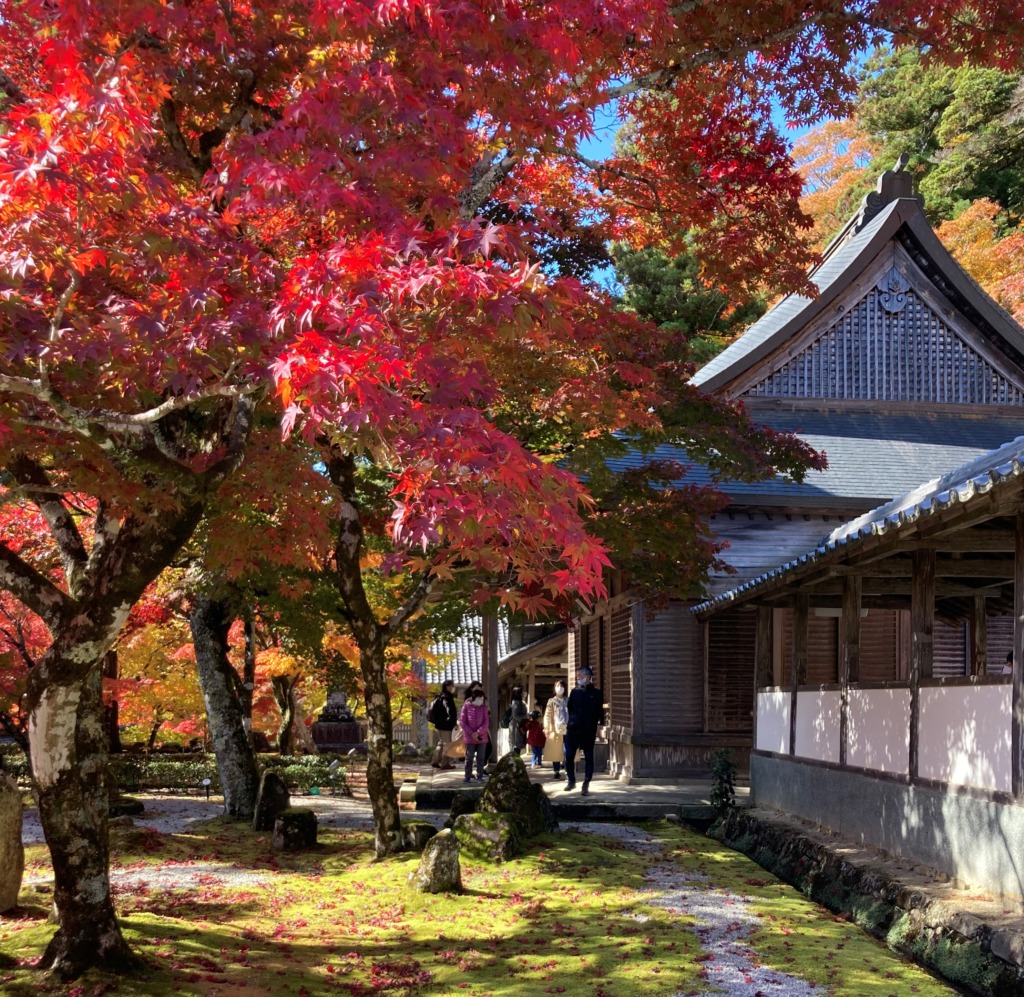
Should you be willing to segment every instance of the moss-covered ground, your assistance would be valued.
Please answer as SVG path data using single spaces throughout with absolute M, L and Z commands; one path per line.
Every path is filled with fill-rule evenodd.
M 9 995 L 63 994 L 72 997 L 119 995 L 363 995 L 578 995 L 582 997 L 649 997 L 707 993 L 706 961 L 692 918 L 646 904 L 645 873 L 651 862 L 675 862 L 682 871 L 707 875 L 705 888 L 747 898 L 761 925 L 749 942 L 761 964 L 814 983 L 823 995 L 948 995 L 955 992 L 899 958 L 857 928 L 827 913 L 741 855 L 695 833 L 664 823 L 649 827 L 667 846 L 657 859 L 609 836 L 571 831 L 534 839 L 527 854 L 505 866 L 463 861 L 464 895 L 433 896 L 414 893 L 405 882 L 419 859 L 411 854 L 376 863 L 366 832 L 322 830 L 318 849 L 293 856 L 272 852 L 269 834 L 254 834 L 245 826 L 217 820 L 187 834 L 128 833 L 113 836 L 115 869 L 197 864 L 253 873 L 249 881 L 228 886 L 215 875 L 194 876 L 188 889 L 168 889 L 138 884 L 117 889 L 117 901 L 126 936 L 147 963 L 143 976 L 116 979 L 94 974 L 68 985 L 56 985 L 31 968 L 54 929 L 47 921 L 49 893 L 45 884 L 23 890 L 22 907 L 0 920 L 0 994 Z M 37 880 L 47 872 L 45 849 L 29 848 L 26 876 Z

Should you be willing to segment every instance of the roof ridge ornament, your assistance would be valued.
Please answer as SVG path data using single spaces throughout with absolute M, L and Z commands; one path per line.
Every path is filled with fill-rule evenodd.
M 865 195 L 853 227 L 853 232 L 859 231 L 886 206 L 896 200 L 903 198 L 915 199 L 923 208 L 923 199 L 920 194 L 913 194 L 913 175 L 906 169 L 910 160 L 909 154 L 905 152 L 900 155 L 892 169 L 884 171 L 879 177 L 874 190 Z

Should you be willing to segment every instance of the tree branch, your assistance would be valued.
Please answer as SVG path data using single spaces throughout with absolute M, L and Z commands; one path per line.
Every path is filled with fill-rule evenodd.
M 338 515 L 338 536 L 335 548 L 335 576 L 345 615 L 361 644 L 378 640 L 381 635 L 381 628 L 370 604 L 362 580 L 361 555 L 363 543 L 363 534 L 359 510 L 355 502 L 356 490 L 356 464 L 351 454 L 325 447 L 325 463 L 329 478 L 337 489 L 341 499 Z
M 428 569 L 421 573 L 414 590 L 390 618 L 382 628 L 387 640 L 402 628 L 412 615 L 416 613 L 425 603 L 436 583 L 436 580 Z
M 88 554 L 74 519 L 43 467 L 23 452 L 15 455 L 5 466 L 19 486 L 19 490 L 37 506 L 46 520 L 53 538 L 57 545 L 69 592 L 76 594 L 88 560 Z
M 47 578 L 13 552 L 0 539 L 0 588 L 10 592 L 16 599 L 42 619 L 51 632 L 55 632 L 70 608 L 71 600 Z
M 27 102 L 28 96 L 18 85 L 8 73 L 0 68 L 0 91 L 7 96 L 9 102 L 8 107 L 12 106 L 16 106 Z
M 488 153 L 473 167 L 470 173 L 469 185 L 460 193 L 458 198 L 461 208 L 461 217 L 467 221 L 473 218 L 484 204 L 489 200 L 495 190 L 521 161 L 519 154 L 507 154 L 499 160 L 495 153 Z
M 256 77 L 250 69 L 239 70 L 239 84 L 238 91 L 228 110 L 214 127 L 202 133 L 198 140 L 198 153 L 193 152 L 181 131 L 177 118 L 177 108 L 172 98 L 165 98 L 160 107 L 160 118 L 164 133 L 172 149 L 194 178 L 200 182 L 213 167 L 213 153 L 223 142 L 232 129 L 238 126 L 250 111 L 252 98 L 256 85 Z

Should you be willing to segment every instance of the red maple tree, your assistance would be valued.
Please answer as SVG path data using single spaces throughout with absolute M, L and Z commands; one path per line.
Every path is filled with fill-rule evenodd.
M 768 113 L 773 92 L 798 120 L 836 108 L 852 91 L 849 57 L 885 29 L 909 35 L 943 54 L 1012 59 L 1023 22 L 1019 2 L 898 0 L 729 2 L 462 0 L 200 0 L 190 3 L 5 0 L 0 9 L 0 437 L 5 475 L 44 516 L 62 565 L 56 583 L 0 541 L 0 586 L 45 622 L 51 642 L 29 673 L 27 702 L 36 794 L 54 865 L 58 929 L 42 963 L 63 976 L 131 961 L 109 899 L 100 710 L 100 664 L 135 602 L 193 532 L 210 500 L 241 460 L 256 407 L 271 389 L 285 406 L 285 425 L 319 447 L 340 498 L 335 560 L 343 609 L 360 646 L 368 710 L 382 719 L 370 742 L 380 852 L 401 846 L 390 768 L 383 649 L 439 573 L 468 566 L 488 577 L 523 583 L 535 610 L 600 594 L 606 550 L 582 525 L 587 493 L 575 479 L 524 447 L 504 418 L 503 393 L 537 380 L 547 387 L 526 405 L 539 436 L 572 422 L 572 439 L 610 431 L 655 435 L 661 408 L 686 368 L 662 362 L 656 339 L 615 319 L 608 301 L 539 267 L 539 246 L 578 231 L 635 241 L 688 239 L 711 275 L 734 286 L 767 279 L 799 287 L 807 258 L 789 230 L 804 223 L 796 202 L 800 183 Z M 421 572 L 406 605 L 380 622 L 361 592 L 358 469 L 368 459 L 391 475 L 396 563 Z M 808 456 L 745 425 L 743 416 L 689 398 L 688 442 L 709 453 L 736 452 L 749 474 Z M 602 162 L 583 151 L 596 112 L 611 105 L 632 122 L 629 142 Z M 93 496 L 87 517 L 68 506 L 70 493 Z

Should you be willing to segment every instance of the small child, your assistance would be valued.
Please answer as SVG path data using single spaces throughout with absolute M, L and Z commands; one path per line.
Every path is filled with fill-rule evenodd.
M 530 767 L 542 767 L 542 754 L 546 739 L 542 724 L 540 722 L 541 715 L 540 711 L 534 710 L 523 723 L 523 731 L 527 745 L 531 748 L 531 760 Z

